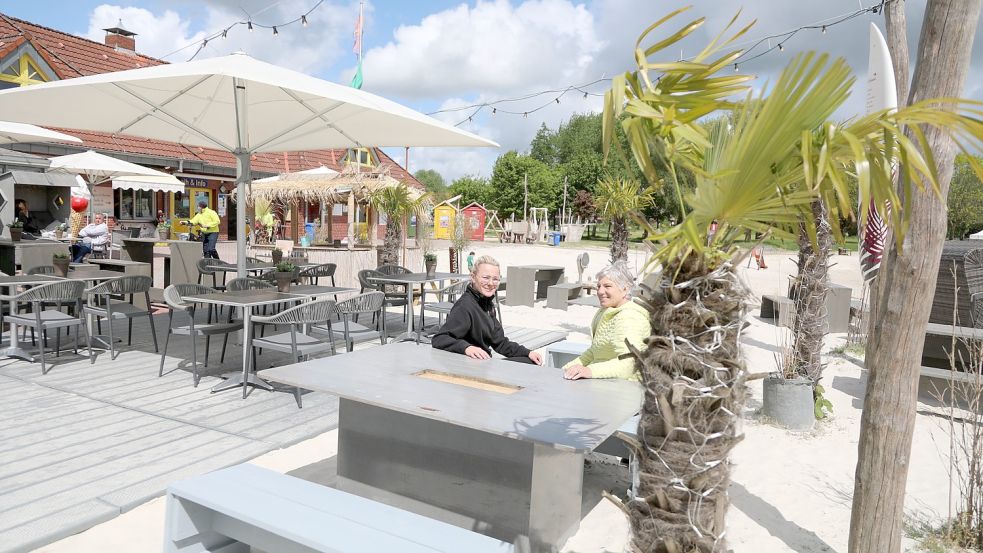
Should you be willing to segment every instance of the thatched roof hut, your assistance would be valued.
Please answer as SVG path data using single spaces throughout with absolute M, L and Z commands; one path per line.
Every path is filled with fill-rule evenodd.
M 355 203 L 365 204 L 373 192 L 386 186 L 397 186 L 403 183 L 390 175 L 387 166 L 382 166 L 376 170 L 369 172 L 357 172 L 350 167 L 337 174 L 313 174 L 293 173 L 283 174 L 276 180 L 264 182 L 254 182 L 250 188 L 249 201 L 253 205 L 257 200 L 288 204 L 296 201 L 315 202 L 326 204 L 348 203 L 350 195 L 354 194 Z M 423 191 L 410 187 L 411 191 L 421 195 Z

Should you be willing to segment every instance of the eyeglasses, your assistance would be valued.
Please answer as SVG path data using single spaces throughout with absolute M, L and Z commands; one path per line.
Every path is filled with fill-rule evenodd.
M 499 284 L 501 280 L 500 277 L 483 276 L 478 278 L 481 282 L 486 283 L 490 283 Z

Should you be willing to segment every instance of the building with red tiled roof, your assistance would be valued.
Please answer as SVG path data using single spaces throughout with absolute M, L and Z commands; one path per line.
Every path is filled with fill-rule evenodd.
M 234 192 L 235 160 L 230 153 L 219 150 L 137 137 L 71 129 L 57 129 L 81 139 L 84 145 L 20 144 L 10 146 L 15 150 L 51 157 L 90 149 L 129 161 L 173 173 L 187 183 L 186 194 L 124 190 L 114 190 L 108 185 L 97 188 L 94 201 L 97 209 L 113 212 L 124 225 L 151 225 L 159 209 L 174 219 L 187 218 L 187 209 L 194 209 L 192 199 L 206 194 L 212 205 L 221 212 L 229 205 L 228 196 Z M 105 43 L 96 42 L 0 13 L 0 89 L 168 63 L 136 52 L 136 35 L 120 25 L 107 29 Z M 340 171 L 347 163 L 348 150 L 336 149 L 277 154 L 263 153 L 253 155 L 252 168 L 254 178 L 324 166 Z M 368 156 L 370 166 L 385 166 L 392 176 L 410 186 L 422 189 L 423 185 L 380 149 L 372 148 Z M 234 239 L 235 209 L 229 209 L 221 231 L 227 237 Z M 301 214 L 294 210 L 292 222 L 314 217 L 316 213 Z M 344 228 L 344 215 L 336 227 Z M 296 236 L 296 229 L 288 235 Z

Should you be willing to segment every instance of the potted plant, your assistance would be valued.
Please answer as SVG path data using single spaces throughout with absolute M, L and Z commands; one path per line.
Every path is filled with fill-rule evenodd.
M 70 255 L 66 252 L 58 252 L 53 254 L 52 259 L 52 264 L 54 267 L 56 276 L 67 277 L 70 263 Z
M 61 223 L 56 227 L 55 232 L 56 239 L 62 239 L 65 232 L 69 230 L 69 227 L 68 223 Z
M 166 240 L 170 238 L 171 226 L 170 221 L 166 220 L 161 220 L 157 225 L 156 230 L 157 228 L 158 239 L 162 240 Z
M 425 252 L 423 256 L 426 272 L 428 278 L 433 278 L 435 274 L 435 270 L 437 262 L 437 255 L 432 252 Z
M 20 241 L 22 236 L 23 230 L 23 222 L 16 218 L 13 222 L 9 224 L 10 236 L 12 241 Z
M 293 263 L 287 262 L 279 262 L 276 266 L 274 275 L 278 291 L 283 292 L 288 292 L 290 284 L 296 277 L 296 272 L 297 268 Z
M 279 264 L 283 257 L 283 252 L 279 247 L 274 247 L 271 252 L 272 260 L 274 264 Z

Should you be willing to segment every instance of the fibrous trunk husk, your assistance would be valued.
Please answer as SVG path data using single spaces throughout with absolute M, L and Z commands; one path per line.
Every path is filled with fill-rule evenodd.
M 626 217 L 613 217 L 611 223 L 611 237 L 612 241 L 610 246 L 611 260 L 612 265 L 620 261 L 627 262 L 627 255 L 629 234 Z
M 800 376 L 808 378 L 816 382 L 820 380 L 824 366 L 821 357 L 821 350 L 827 329 L 827 316 L 826 301 L 829 279 L 829 255 L 832 245 L 832 235 L 827 208 L 822 200 L 815 200 L 812 205 L 813 213 L 816 223 L 816 244 L 814 245 L 805 230 L 805 226 L 800 227 L 799 238 L 798 275 L 793 285 L 791 297 L 795 302 L 795 317 L 793 333 L 793 358 L 786 377 Z
M 386 226 L 386 231 L 384 237 L 382 252 L 380 260 L 384 264 L 399 265 L 399 249 L 401 241 L 401 231 L 400 226 L 391 219 Z
M 652 334 L 643 353 L 636 352 L 636 363 L 646 392 L 638 432 L 641 444 L 638 452 L 640 479 L 636 497 L 627 504 L 632 532 L 632 545 L 635 551 L 650 553 L 713 553 L 726 551 L 724 536 L 731 466 L 727 454 L 741 439 L 740 418 L 744 402 L 746 370 L 740 357 L 738 341 L 748 293 L 731 262 L 710 270 L 705 258 L 693 255 L 667 265 L 657 289 L 645 289 L 641 300 L 651 311 Z

